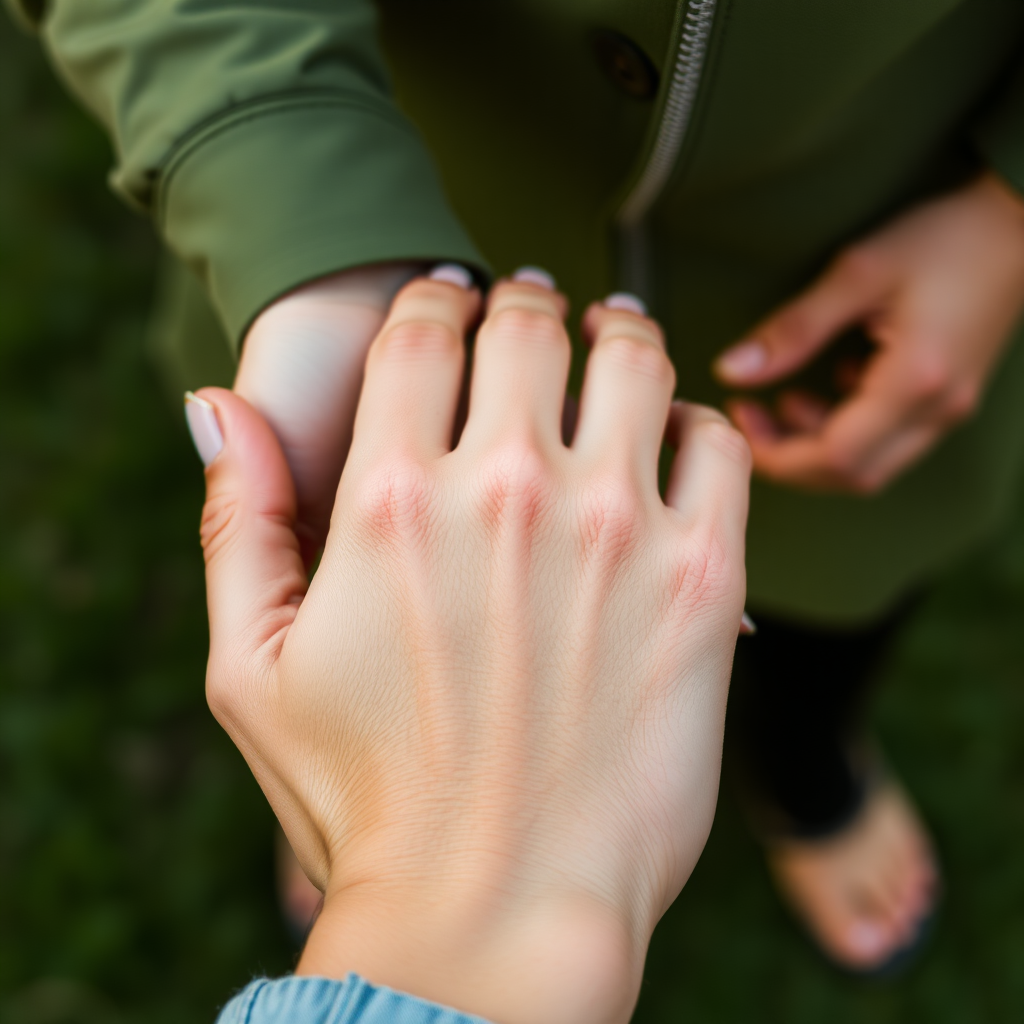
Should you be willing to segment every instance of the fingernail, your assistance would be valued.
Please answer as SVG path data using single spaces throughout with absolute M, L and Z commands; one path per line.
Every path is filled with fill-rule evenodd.
M 554 277 L 549 273 L 541 268 L 533 266 L 525 266 L 518 269 L 512 276 L 512 280 L 518 283 L 524 283 L 533 284 L 551 291 L 555 291 L 556 285 Z
M 870 957 L 875 956 L 883 951 L 886 939 L 882 929 L 877 926 L 864 922 L 859 922 L 851 927 L 848 933 L 848 938 L 851 948 L 857 953 L 863 956 Z
M 741 635 L 754 635 L 757 631 L 757 626 L 747 612 L 744 610 L 741 618 L 740 631 Z
M 209 466 L 224 447 L 223 437 L 213 405 L 189 391 L 185 394 L 185 412 L 187 424 L 196 449 L 205 467 Z
M 637 296 L 631 293 L 623 292 L 617 292 L 606 297 L 603 304 L 607 309 L 627 311 L 642 316 L 647 316 L 647 308 L 645 303 Z
M 768 360 L 768 352 L 762 343 L 755 340 L 740 343 L 724 352 L 715 362 L 714 368 L 717 373 L 724 377 L 736 379 L 742 379 L 756 374 L 764 368 Z
M 465 267 L 454 263 L 445 263 L 437 266 L 428 275 L 430 280 L 445 282 L 467 290 L 473 286 L 473 276 Z

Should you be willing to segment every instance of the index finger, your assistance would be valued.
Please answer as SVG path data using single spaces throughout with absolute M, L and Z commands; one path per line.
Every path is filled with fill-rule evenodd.
M 466 271 L 463 279 L 440 276 L 437 270 L 432 278 L 420 278 L 405 286 L 395 299 L 386 321 L 368 353 L 363 387 L 357 411 L 349 463 L 357 462 L 370 451 L 378 458 L 382 450 L 398 450 L 426 459 L 439 457 L 449 450 L 465 358 L 464 334 L 480 313 L 481 298 Z

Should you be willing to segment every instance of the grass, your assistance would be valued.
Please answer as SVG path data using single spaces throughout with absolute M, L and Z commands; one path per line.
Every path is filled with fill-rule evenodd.
M 0 17 L 0 496 L 0 1019 L 7 1024 L 212 1021 L 217 1005 L 254 972 L 283 970 L 291 962 L 272 896 L 270 849 L 272 819 L 246 767 L 204 708 L 205 618 L 202 567 L 196 539 L 203 478 L 177 409 L 166 401 L 143 344 L 156 248 L 146 223 L 122 209 L 103 183 L 111 155 L 101 135 L 63 95 L 32 40 L 21 37 Z
M 118 206 L 103 184 L 111 156 L 100 134 L 62 93 L 36 48 L 0 18 L 0 662 L 0 1020 L 8 1024 L 172 1024 L 211 1021 L 220 1002 L 254 973 L 284 971 L 292 958 L 274 904 L 270 852 L 272 819 L 244 763 L 207 714 L 202 694 L 206 639 L 201 563 L 196 538 L 202 479 L 178 410 L 167 403 L 144 346 L 156 248 L 147 225 Z M 878 727 L 891 759 L 918 799 L 936 834 L 946 873 L 947 895 L 928 956 L 906 978 L 887 984 L 852 980 L 827 967 L 779 906 L 726 790 L 707 850 L 687 888 L 656 932 L 637 1019 L 647 1024 L 719 1022 L 1001 1024 L 1024 1017 L 1024 530 L 1015 529 L 945 578 L 921 611 L 893 662 L 878 710 Z

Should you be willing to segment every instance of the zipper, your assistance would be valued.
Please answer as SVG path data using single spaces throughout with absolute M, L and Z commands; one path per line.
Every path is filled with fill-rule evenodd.
M 679 157 L 690 122 L 710 37 L 716 0 L 688 0 L 672 74 L 658 131 L 643 170 L 618 212 L 615 221 L 620 234 L 621 254 L 620 276 L 625 288 L 650 301 L 652 288 L 646 219 L 651 209 L 662 194 Z

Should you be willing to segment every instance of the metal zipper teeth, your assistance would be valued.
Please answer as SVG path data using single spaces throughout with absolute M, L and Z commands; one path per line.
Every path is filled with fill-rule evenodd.
M 716 0 L 689 0 L 663 115 L 652 150 L 642 174 L 620 209 L 617 219 L 619 226 L 627 230 L 638 228 L 664 189 L 679 155 L 691 117 L 710 36 Z
M 622 287 L 639 295 L 647 302 L 653 301 L 650 250 L 645 221 L 649 211 L 662 193 L 676 163 L 685 138 L 692 113 L 710 36 L 716 0 L 689 0 L 684 18 L 680 42 L 661 122 L 648 160 L 640 177 L 620 209 L 616 219 L 620 237 L 619 255 L 620 261 L 619 277 Z

